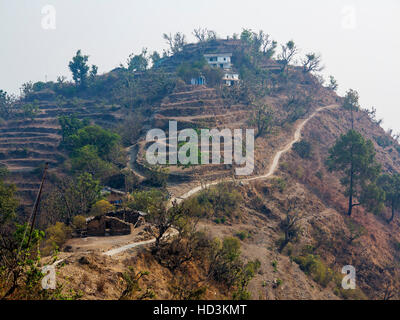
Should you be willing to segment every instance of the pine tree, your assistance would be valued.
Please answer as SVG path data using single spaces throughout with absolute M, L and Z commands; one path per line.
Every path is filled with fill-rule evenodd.
M 375 160 L 375 152 L 373 144 L 371 140 L 365 140 L 361 134 L 354 130 L 350 130 L 340 137 L 329 151 L 329 156 L 327 160 L 327 166 L 330 171 L 336 171 L 344 173 L 341 181 L 342 185 L 346 187 L 345 195 L 348 196 L 348 215 L 351 215 L 353 207 L 363 204 L 368 205 L 369 209 L 377 210 L 384 199 L 384 192 L 378 187 L 374 185 L 378 177 L 380 170 L 380 166 Z M 359 203 L 354 203 L 354 198 L 358 199 Z M 375 203 L 372 199 L 377 200 Z

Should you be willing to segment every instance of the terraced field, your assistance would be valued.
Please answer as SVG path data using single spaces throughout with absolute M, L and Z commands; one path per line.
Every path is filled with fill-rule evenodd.
M 177 121 L 178 131 L 188 128 L 220 128 L 241 128 L 248 117 L 246 107 L 242 105 L 231 105 L 225 100 L 224 100 L 216 89 L 203 86 L 197 86 L 187 85 L 164 98 L 161 104 L 155 111 L 153 122 L 153 127 L 165 130 L 167 137 L 166 144 L 169 153 L 169 140 L 168 135 L 169 121 Z M 231 174 L 231 166 L 223 164 L 217 165 L 211 164 L 182 169 L 182 167 L 174 166 L 169 166 L 170 178 L 170 183 L 193 180 L 198 176 L 205 180 L 213 180 L 224 177 Z M 145 151 L 148 143 L 143 140 L 139 144 L 139 150 L 137 158 L 137 167 L 145 167 Z
M 54 171 L 65 161 L 66 155 L 58 147 L 61 140 L 61 134 L 58 120 L 58 116 L 75 114 L 80 119 L 86 118 L 100 125 L 109 126 L 113 124 L 120 116 L 116 110 L 110 108 L 100 109 L 97 105 L 95 101 L 89 101 L 85 100 L 79 101 L 79 107 L 72 103 L 65 103 L 61 107 L 57 105 L 50 100 L 40 100 L 36 102 L 39 108 L 39 112 L 34 119 L 19 119 L 6 121 L 0 128 L 0 164 L 6 166 L 11 174 L 9 180 L 17 185 L 18 193 L 23 203 L 27 204 L 31 203 L 35 196 L 39 185 L 39 177 L 34 174 L 35 170 L 47 162 L 49 163 L 49 170 Z

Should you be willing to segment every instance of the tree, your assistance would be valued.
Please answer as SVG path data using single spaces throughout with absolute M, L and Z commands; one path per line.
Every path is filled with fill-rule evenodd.
M 98 180 L 93 179 L 93 176 L 88 173 L 83 173 L 77 177 L 73 187 L 74 187 L 78 202 L 78 208 L 80 212 L 76 212 L 75 215 L 79 213 L 84 213 L 88 212 L 91 207 L 96 201 L 100 199 L 100 195 L 101 187 Z
M 274 117 L 272 109 L 268 106 L 264 104 L 256 104 L 252 115 L 250 119 L 250 123 L 251 125 L 255 125 L 257 129 L 257 133 L 255 137 L 256 138 L 257 138 L 263 135 L 269 134 L 272 130 Z
M 384 191 L 386 195 L 386 203 L 391 209 L 391 216 L 388 220 L 389 223 L 393 221 L 396 210 L 397 212 L 400 208 L 400 173 L 396 173 L 392 174 L 384 174 L 378 178 L 378 184 Z
M 150 56 L 151 62 L 152 60 L 152 65 L 153 67 L 156 66 L 161 59 L 161 58 L 160 54 L 156 51 L 154 51 Z
M 3 178 L 0 176 L 0 227 L 12 219 L 15 215 L 16 210 L 18 205 L 18 201 L 15 197 L 16 188 L 15 185 L 9 185 L 3 182 Z
M 129 71 L 138 72 L 142 72 L 146 70 L 148 66 L 149 59 L 147 55 L 147 49 L 143 48 L 141 53 L 137 55 L 131 54 L 128 59 L 127 64 L 128 62 L 128 69 Z
M 39 267 L 40 260 L 40 256 L 38 248 L 44 233 L 36 229 L 33 230 L 29 242 L 26 236 L 25 232 L 28 228 L 28 224 L 20 225 L 16 224 L 11 228 L 0 227 L 0 300 L 10 299 L 19 300 L 26 300 L 30 299 L 35 300 L 52 296 L 40 287 L 40 283 L 43 276 Z
M 158 253 L 160 248 L 160 243 L 163 238 L 174 224 L 182 217 L 188 214 L 187 210 L 184 206 L 180 206 L 174 201 L 171 208 L 168 208 L 164 202 L 158 202 L 153 206 L 149 208 L 149 212 L 147 216 L 146 215 L 146 220 L 153 225 L 147 229 L 155 238 L 155 242 L 154 253 Z
M 365 203 L 368 198 L 372 198 L 376 199 L 382 197 L 376 193 L 380 190 L 372 188 L 379 174 L 380 166 L 375 159 L 375 152 L 373 144 L 371 140 L 366 141 L 361 134 L 354 130 L 350 130 L 345 134 L 341 135 L 334 145 L 329 151 L 329 156 L 327 160 L 327 165 L 329 170 L 342 172 L 344 176 L 341 180 L 342 185 L 346 187 L 345 195 L 348 196 L 348 215 L 350 216 L 352 212 L 352 208 Z M 354 203 L 353 199 L 358 197 L 359 203 Z M 365 197 L 368 192 L 370 197 Z
M 75 151 L 71 159 L 72 171 L 78 173 L 86 172 L 92 175 L 95 179 L 99 179 L 104 181 L 104 179 L 112 175 L 113 171 L 116 171 L 112 164 L 106 161 L 99 157 L 98 152 L 96 147 L 91 145 L 86 145 Z
M 261 51 L 267 58 L 271 58 L 274 56 L 277 45 L 277 41 L 273 40 L 272 40 L 270 35 L 265 33 L 264 33 L 261 29 L 256 37 L 256 40 L 259 45 Z
M 73 79 L 78 87 L 85 87 L 89 68 L 88 64 L 87 64 L 89 56 L 87 55 L 83 55 L 81 54 L 81 50 L 78 50 L 75 55 L 69 63 L 69 68 L 72 73 L 73 77 Z
M 10 118 L 14 110 L 14 106 L 15 98 L 16 97 L 8 95 L 7 92 L 0 89 L 0 117 L 6 119 Z
M 279 251 L 281 252 L 285 248 L 287 244 L 297 238 L 300 230 L 299 223 L 303 218 L 304 220 L 304 215 L 299 212 L 299 198 L 287 198 L 287 205 L 285 209 L 286 216 L 284 220 L 282 221 L 280 225 L 284 232 L 284 237 L 280 244 Z
M 277 42 L 271 39 L 270 35 L 265 33 L 261 30 L 259 30 L 258 34 L 250 29 L 243 29 L 243 30 L 240 36 L 241 41 L 249 45 L 253 52 L 256 53 L 262 52 L 261 53 L 268 58 L 272 58 L 275 52 L 277 46 Z
M 199 27 L 199 28 L 193 30 L 192 34 L 193 34 L 200 44 L 208 41 L 216 40 L 217 39 L 217 35 L 215 31 L 209 30 L 207 28 L 203 28 Z
M 169 48 L 168 53 L 173 55 L 181 51 L 186 44 L 186 37 L 183 33 L 177 32 L 175 35 L 169 34 L 164 33 L 163 36 L 169 46 Z
M 208 273 L 210 277 L 217 281 L 225 284 L 229 288 L 233 286 L 237 281 L 242 267 L 242 263 L 240 259 L 240 242 L 237 238 L 229 237 L 222 241 L 219 239 L 215 239 L 210 254 L 210 263 Z
M 328 88 L 334 91 L 336 91 L 338 88 L 338 84 L 336 79 L 331 75 L 329 78 L 330 79 L 329 82 Z
M 32 122 L 39 113 L 39 108 L 36 104 L 30 103 L 26 103 L 28 104 L 23 104 L 21 108 L 22 110 L 22 114 L 24 118 L 29 118 Z
M 144 121 L 145 119 L 142 113 L 138 110 L 134 110 L 133 112 L 127 114 L 124 118 L 122 124 L 118 126 L 116 130 L 119 135 L 124 146 L 131 146 L 137 143 L 139 137 L 142 130 Z
M 72 223 L 75 229 L 82 230 L 86 228 L 86 218 L 84 216 L 78 215 L 73 218 L 73 222 Z
M 120 136 L 108 130 L 104 129 L 99 126 L 95 125 L 89 125 L 91 126 L 86 126 L 80 129 L 73 134 L 67 137 L 66 142 L 67 148 L 73 152 L 87 145 L 91 145 L 97 148 L 97 152 L 100 157 L 104 159 L 113 149 L 117 145 L 120 140 Z
M 166 199 L 164 194 L 158 189 L 149 189 L 151 190 L 137 191 L 132 194 L 132 200 L 128 203 L 128 207 L 134 210 L 142 211 L 147 212 L 149 211 L 159 203 L 163 203 Z
M 282 66 L 282 72 L 284 72 L 292 61 L 295 56 L 298 52 L 298 49 L 293 40 L 289 40 L 285 45 L 281 45 L 281 54 L 277 57 L 281 60 Z
M 90 79 L 93 80 L 97 75 L 98 71 L 98 67 L 96 65 L 92 65 L 91 67 L 90 74 Z
M 59 221 L 63 221 L 68 225 L 70 225 L 74 216 L 79 215 L 85 216 L 90 210 L 93 204 L 100 200 L 101 196 L 101 187 L 99 181 L 94 179 L 89 173 L 85 172 L 74 178 L 68 178 L 68 177 L 61 179 L 55 183 L 55 188 L 49 193 L 44 195 L 44 199 L 41 202 L 41 211 L 42 215 L 45 215 L 47 220 Z
M 115 207 L 105 200 L 98 200 L 92 207 L 90 213 L 94 216 L 101 216 L 107 214 L 107 213 L 115 210 Z
M 315 53 L 308 53 L 310 54 L 306 54 L 306 56 L 303 60 L 302 62 L 303 66 L 303 72 L 306 73 L 314 72 L 318 72 L 323 70 L 323 66 L 321 66 L 321 56 Z
M 73 114 L 74 115 L 66 116 L 61 116 L 58 118 L 61 128 L 62 140 L 63 142 L 67 139 L 66 138 L 76 133 L 80 129 L 89 125 L 89 121 L 88 119 L 80 120 Z
M 353 130 L 354 128 L 354 111 L 358 111 L 360 107 L 359 102 L 359 96 L 358 92 L 352 89 L 348 90 L 350 91 L 347 91 L 342 107 L 346 110 L 350 110 L 351 114 L 351 124 Z
M 129 267 L 127 272 L 125 272 L 122 276 L 125 284 L 125 288 L 121 295 L 119 299 L 122 300 L 126 300 L 130 299 L 135 300 L 143 300 L 147 298 L 154 298 L 155 295 L 153 291 L 147 288 L 144 290 L 140 287 L 139 282 L 142 277 L 149 275 L 149 271 L 141 271 L 137 273 L 134 271 L 133 267 Z

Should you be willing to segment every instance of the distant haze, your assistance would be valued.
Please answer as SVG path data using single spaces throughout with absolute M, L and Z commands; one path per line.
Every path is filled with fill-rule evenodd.
M 68 62 L 78 49 L 89 55 L 89 63 L 98 65 L 100 73 L 104 73 L 125 62 L 131 52 L 139 53 L 144 46 L 151 51 L 167 48 L 161 34 L 180 31 L 186 34 L 189 41 L 194 41 L 191 31 L 200 26 L 215 30 L 221 38 L 241 32 L 242 28 L 249 28 L 255 31 L 262 29 L 280 43 L 293 39 L 302 50 L 301 55 L 313 51 L 321 53 L 325 65 L 324 76 L 334 75 L 340 86 L 340 95 L 352 87 L 360 92 L 362 107 L 377 107 L 378 118 L 384 118 L 383 126 L 400 133 L 399 89 L 400 85 L 400 1 L 396 0 L 302 0 L 282 1 L 204 0 L 200 1 L 184 0 L 135 1 L 129 0 L 0 0 L 0 89 L 17 94 L 22 83 L 32 81 L 56 80 L 57 76 L 64 75 L 71 79 L 67 66 Z M 47 5 L 53 6 L 56 14 L 55 29 L 42 29 L 42 9 Z

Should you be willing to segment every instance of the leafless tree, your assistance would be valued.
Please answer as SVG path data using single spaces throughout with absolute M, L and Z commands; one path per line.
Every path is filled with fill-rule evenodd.
M 265 55 L 269 58 L 273 57 L 273 54 L 274 56 L 277 45 L 277 41 L 273 40 L 272 40 L 270 35 L 265 33 L 261 30 L 260 29 L 258 36 L 258 38 L 260 42 L 260 48 L 264 55 Z
M 284 238 L 280 246 L 279 251 L 282 251 L 290 241 L 294 240 L 298 236 L 299 230 L 300 232 L 299 222 L 305 218 L 304 214 L 300 212 L 300 199 L 296 197 L 292 198 L 288 198 L 285 210 L 285 214 L 286 214 L 285 218 L 281 223 L 281 227 L 284 232 Z
M 156 238 L 154 250 L 155 253 L 159 252 L 161 240 L 167 233 L 173 225 L 177 223 L 178 219 L 185 215 L 187 213 L 187 209 L 182 206 L 179 206 L 176 201 L 174 201 L 171 208 L 168 208 L 165 203 L 159 203 L 150 209 L 150 213 L 146 216 L 146 220 L 151 224 L 151 227 L 147 227 L 147 231 Z
M 199 28 L 193 30 L 193 34 L 198 41 L 199 42 L 201 43 L 217 39 L 217 34 L 216 32 L 212 30 L 208 30 L 207 28 L 203 28 L 199 27 Z
M 250 119 L 250 124 L 255 125 L 257 129 L 257 133 L 255 137 L 256 138 L 261 137 L 259 136 L 265 135 L 271 132 L 272 129 L 274 124 L 274 115 L 272 109 L 268 106 L 264 104 L 256 104 L 253 113 L 252 117 Z
M 322 66 L 321 65 L 321 57 L 319 54 L 313 53 L 308 53 L 304 59 L 302 60 L 303 68 L 303 72 L 306 73 L 313 72 L 317 72 L 322 71 L 324 67 Z
M 182 50 L 186 43 L 186 37 L 183 33 L 179 32 L 178 32 L 173 35 L 171 33 L 169 34 L 164 33 L 163 36 L 169 46 L 169 54 L 175 54 L 181 51 L 183 51 Z
M 295 41 L 289 40 L 285 45 L 281 45 L 281 53 L 278 57 L 282 62 L 282 71 L 286 70 L 288 65 L 292 62 L 295 56 L 299 51 L 297 47 L 294 42 Z

